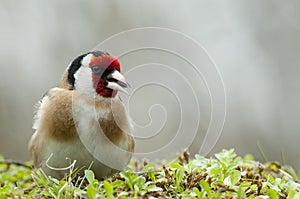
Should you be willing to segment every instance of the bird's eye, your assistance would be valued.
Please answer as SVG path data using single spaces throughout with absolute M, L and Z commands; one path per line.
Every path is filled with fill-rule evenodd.
M 96 65 L 92 67 L 92 71 L 97 74 L 99 74 L 103 71 L 101 67 L 97 65 Z

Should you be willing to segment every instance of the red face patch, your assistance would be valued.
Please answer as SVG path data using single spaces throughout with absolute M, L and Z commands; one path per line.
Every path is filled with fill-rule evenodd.
M 93 55 L 90 62 L 89 66 L 91 67 L 95 65 L 98 65 L 104 69 L 106 69 L 110 71 L 116 70 L 120 71 L 120 64 L 117 58 L 113 56 L 109 55 L 105 55 L 99 56 L 97 57 Z
M 104 69 L 104 70 L 112 72 L 112 71 L 116 70 L 120 71 L 120 64 L 117 58 L 113 56 L 109 55 L 105 55 L 99 56 L 97 57 L 93 55 L 90 62 L 89 66 L 91 67 L 97 65 Z M 101 77 L 101 76 L 94 73 L 92 73 L 92 79 L 94 88 L 99 95 L 103 97 L 115 97 L 115 96 L 117 93 L 117 91 L 113 91 L 113 90 L 106 87 L 107 83 L 106 80 Z

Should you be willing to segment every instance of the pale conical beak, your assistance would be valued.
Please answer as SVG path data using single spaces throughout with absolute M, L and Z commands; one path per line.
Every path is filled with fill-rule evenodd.
M 125 78 L 119 71 L 115 70 L 115 71 L 108 75 L 107 78 L 108 79 L 107 81 L 108 85 L 107 83 L 106 87 L 111 89 L 113 90 L 117 90 L 126 93 L 128 96 L 128 92 L 123 88 L 125 88 L 129 87 L 129 85 L 126 81 Z M 113 81 L 108 81 L 111 79 Z

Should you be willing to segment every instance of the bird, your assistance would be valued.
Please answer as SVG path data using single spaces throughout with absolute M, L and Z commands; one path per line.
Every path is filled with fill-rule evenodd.
M 134 152 L 135 142 L 133 135 L 132 136 L 133 126 L 131 120 L 121 99 L 118 92 L 124 92 L 128 94 L 126 90 L 129 86 L 125 78 L 120 71 L 120 62 L 116 57 L 104 51 L 94 50 L 83 54 L 75 58 L 69 65 L 64 72 L 58 85 L 47 92 L 37 104 L 33 125 L 34 132 L 29 142 L 28 149 L 35 168 L 40 168 L 49 176 L 59 179 L 66 177 L 70 172 L 71 167 L 81 170 L 78 175 L 83 175 L 83 169 L 91 169 L 98 179 L 111 176 L 120 171 L 124 170 L 130 161 Z

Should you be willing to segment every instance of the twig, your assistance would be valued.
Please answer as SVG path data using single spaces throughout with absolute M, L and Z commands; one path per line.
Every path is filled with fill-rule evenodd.
M 53 170 L 60 171 L 66 170 L 70 169 L 70 171 L 73 170 L 74 166 L 75 168 L 76 160 L 74 160 L 72 164 L 71 162 L 70 165 L 66 167 L 60 168 L 53 167 L 48 164 L 53 155 L 53 153 L 51 153 L 49 157 L 46 161 L 46 166 L 51 169 Z M 71 160 L 69 158 L 65 158 L 67 159 Z

